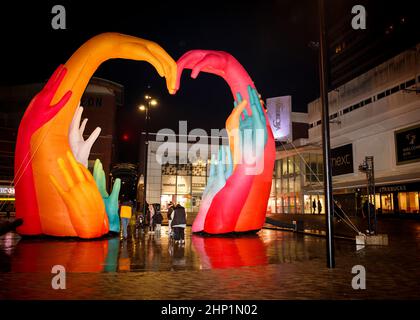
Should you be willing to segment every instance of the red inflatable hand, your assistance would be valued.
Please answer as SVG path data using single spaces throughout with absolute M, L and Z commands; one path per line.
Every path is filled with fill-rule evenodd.
M 16 208 L 16 218 L 23 218 L 23 225 L 18 228 L 19 232 L 33 235 L 42 233 L 39 216 L 32 170 L 31 163 L 32 156 L 30 150 L 30 146 L 31 138 L 35 131 L 40 128 L 54 117 L 68 101 L 71 95 L 71 91 L 68 91 L 60 100 L 57 104 L 51 106 L 51 102 L 56 92 L 66 73 L 66 68 L 60 65 L 53 74 L 42 90 L 31 101 L 23 117 L 19 127 L 16 145 L 15 156 L 15 178 Z
M 178 90 L 180 86 L 180 79 L 184 69 L 192 69 L 191 77 L 195 79 L 201 71 L 217 75 L 223 78 L 228 84 L 235 100 L 237 94 L 240 93 L 242 97 L 248 101 L 250 101 L 250 97 L 248 95 L 248 86 L 255 88 L 254 83 L 246 71 L 242 66 L 231 54 L 222 51 L 204 50 L 191 50 L 183 55 L 177 62 L 178 68 L 177 75 L 176 90 Z M 251 115 L 251 111 L 248 104 L 247 108 L 248 114 Z

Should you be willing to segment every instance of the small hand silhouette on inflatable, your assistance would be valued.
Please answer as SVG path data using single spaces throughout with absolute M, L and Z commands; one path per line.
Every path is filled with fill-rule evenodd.
M 94 143 L 100 135 L 101 129 L 100 127 L 97 127 L 88 138 L 87 140 L 84 140 L 83 134 L 88 120 L 86 117 L 80 125 L 81 118 L 83 111 L 83 107 L 79 106 L 76 111 L 69 129 L 69 143 L 73 154 L 78 162 L 82 164 L 87 168 L 88 166 L 88 160 L 91 149 Z

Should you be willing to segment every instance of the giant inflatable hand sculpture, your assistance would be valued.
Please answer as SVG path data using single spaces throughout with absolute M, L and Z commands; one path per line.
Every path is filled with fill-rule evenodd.
M 191 77 L 196 78 L 201 71 L 215 74 L 221 76 L 229 85 L 235 100 L 235 106 L 226 123 L 231 151 L 234 156 L 234 171 L 227 179 L 224 185 L 211 198 L 206 193 L 197 216 L 193 224 L 193 231 L 216 234 L 259 230 L 264 224 L 271 183 L 275 157 L 275 148 L 273 135 L 265 111 L 262 106 L 254 85 L 251 79 L 245 70 L 234 57 L 227 53 L 219 51 L 199 50 L 192 50 L 183 55 L 178 61 L 177 89 L 179 89 L 181 75 L 184 68 L 192 69 Z M 252 149 L 256 150 L 255 154 Z
M 111 194 L 108 194 L 106 187 L 106 180 L 105 173 L 101 161 L 98 159 L 96 159 L 93 171 L 93 176 L 100 193 L 103 199 L 105 205 L 105 209 L 108 217 L 109 225 L 109 231 L 118 233 L 120 230 L 120 221 L 118 209 L 119 209 L 118 199 L 121 186 L 121 181 L 119 178 L 115 179 Z
M 16 218 L 24 218 L 24 224 L 18 229 L 22 234 L 34 235 L 42 233 L 41 221 L 40 220 L 32 167 L 31 142 L 31 138 L 34 133 L 54 117 L 68 101 L 71 95 L 70 91 L 65 94 L 55 105 L 51 105 L 52 100 L 67 71 L 65 67 L 59 66 L 42 90 L 32 100 L 24 114 L 19 127 L 16 145 L 15 154 L 14 179 L 16 198 Z
M 156 43 L 135 37 L 114 33 L 104 33 L 89 40 L 74 53 L 63 67 L 59 68 L 41 92 L 32 101 L 20 125 L 16 148 L 15 170 L 16 200 L 16 216 L 23 219 L 23 225 L 17 229 L 20 234 L 44 234 L 56 236 L 76 236 L 86 238 L 98 237 L 108 232 L 109 227 L 104 204 L 92 176 L 86 168 L 75 160 L 69 144 L 69 128 L 82 95 L 91 77 L 101 63 L 109 59 L 121 58 L 150 62 L 161 76 L 165 77 L 168 90 L 171 94 L 175 92 L 177 66 L 171 57 Z

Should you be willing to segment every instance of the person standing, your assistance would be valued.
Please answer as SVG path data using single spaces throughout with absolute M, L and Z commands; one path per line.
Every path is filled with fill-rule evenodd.
M 172 214 L 174 210 L 174 205 L 172 201 L 170 203 L 169 201 L 168 208 L 167 216 L 168 222 L 168 234 L 172 235 L 171 225 L 172 219 Z
M 317 213 L 316 212 L 316 202 L 314 198 L 312 204 L 313 214 Z
M 163 217 L 160 210 L 160 205 L 158 204 L 152 204 L 154 211 L 153 222 L 154 220 L 156 234 L 159 236 L 160 236 L 161 230 L 161 226 L 163 218 Z
M 149 213 L 149 231 L 150 233 L 154 233 L 155 229 L 155 225 L 156 223 L 154 218 L 155 212 L 154 208 L 152 204 L 150 204 L 148 205 Z
M 120 215 L 123 232 L 123 239 L 127 239 L 128 234 L 127 231 L 129 223 L 131 219 L 132 213 L 132 207 L 130 202 L 128 201 L 122 204 L 120 208 Z
M 174 209 L 172 222 L 171 223 L 174 234 L 175 243 L 185 243 L 185 237 L 186 219 L 186 215 L 185 208 L 179 204 L 178 203 Z
M 322 210 L 322 205 L 319 198 L 318 201 L 318 214 L 321 214 Z

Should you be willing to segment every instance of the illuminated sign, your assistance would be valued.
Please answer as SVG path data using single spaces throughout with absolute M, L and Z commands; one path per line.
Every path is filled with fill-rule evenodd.
M 15 194 L 15 189 L 14 187 L 6 186 L 0 186 L 0 196 L 14 196 Z
M 280 96 L 278 97 L 268 98 L 266 101 L 267 113 L 275 140 L 282 141 L 292 141 L 293 139 L 292 135 L 291 102 L 291 96 Z
M 332 176 L 335 176 L 344 174 L 353 173 L 353 159 L 352 144 L 348 144 L 346 145 L 331 149 Z
M 420 161 L 420 126 L 416 126 L 414 127 L 408 128 L 395 132 L 396 159 L 398 165 L 407 163 Z

